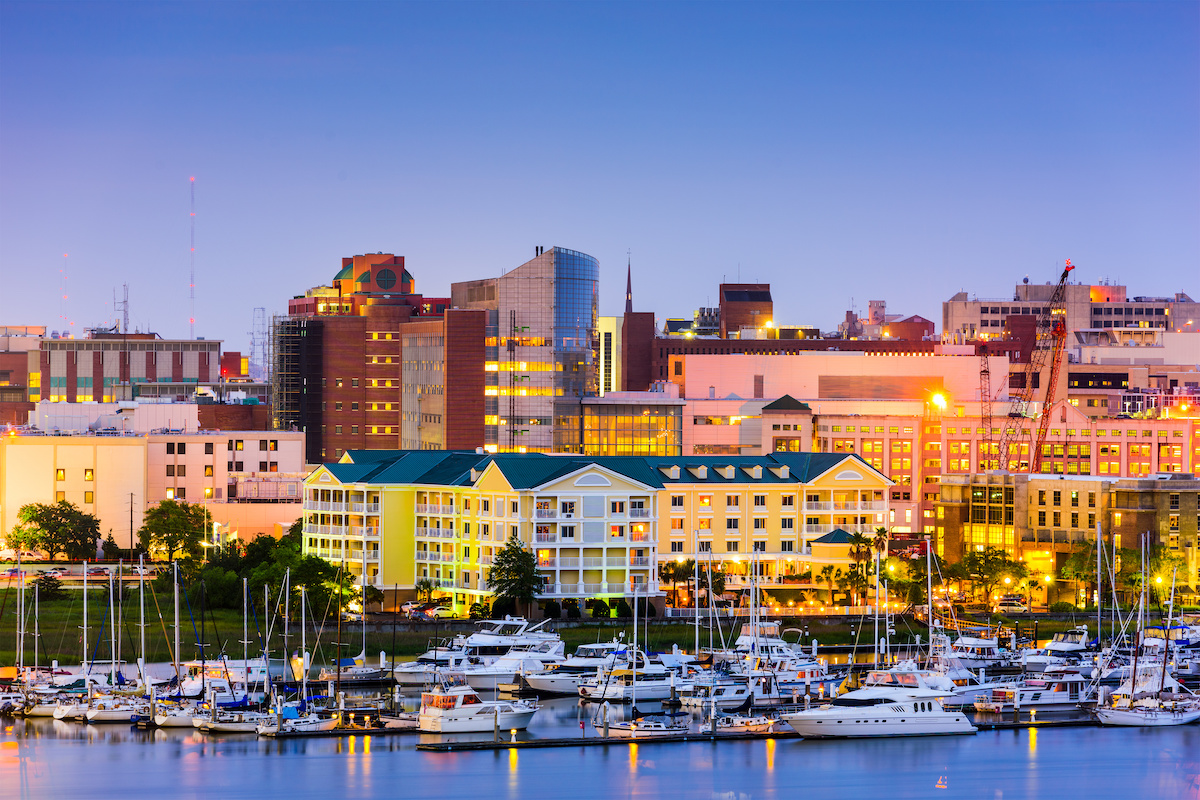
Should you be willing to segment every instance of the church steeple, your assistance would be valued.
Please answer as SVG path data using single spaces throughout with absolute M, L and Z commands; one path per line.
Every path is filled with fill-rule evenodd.
M 631 271 L 631 259 L 627 263 L 627 283 L 626 294 L 625 313 L 633 313 L 632 296 Z

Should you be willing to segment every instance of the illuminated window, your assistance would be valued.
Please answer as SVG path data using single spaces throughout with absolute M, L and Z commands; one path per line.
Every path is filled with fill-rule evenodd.
M 84 504 L 90 504 L 94 503 L 94 491 L 84 491 Z
M 94 473 L 93 469 L 89 468 L 84 468 L 84 480 L 89 482 L 94 480 Z
M 56 470 L 56 480 L 61 481 L 65 480 L 65 469 L 60 468 Z

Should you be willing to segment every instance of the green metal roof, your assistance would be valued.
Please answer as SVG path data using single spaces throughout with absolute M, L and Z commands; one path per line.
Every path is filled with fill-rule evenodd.
M 671 485 L 756 483 L 769 484 L 790 484 L 805 483 L 849 460 L 856 461 L 855 466 L 888 480 L 855 454 L 778 453 L 763 457 L 731 456 L 654 457 L 620 456 L 587 457 L 570 455 L 524 454 L 482 454 L 472 451 L 425 451 L 353 450 L 346 453 L 351 463 L 324 464 L 340 481 L 451 486 L 472 484 L 471 470 L 483 471 L 493 462 L 514 489 L 523 490 L 534 488 L 595 465 L 655 489 Z M 781 477 L 771 470 L 782 465 L 788 466 L 788 477 Z M 751 478 L 746 469 L 761 466 L 761 477 Z M 706 466 L 704 478 L 698 477 L 689 470 Z M 679 478 L 671 478 L 664 470 L 679 467 Z M 731 466 L 735 468 L 732 479 L 725 477 L 722 470 Z
M 811 541 L 811 544 L 850 544 L 851 540 L 851 533 L 839 528 Z
M 353 265 L 347 265 L 335 276 L 334 280 L 348 279 L 353 277 Z

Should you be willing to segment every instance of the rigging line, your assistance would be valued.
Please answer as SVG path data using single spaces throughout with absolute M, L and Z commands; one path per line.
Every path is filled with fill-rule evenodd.
M 71 612 L 74 606 L 75 594 L 71 594 L 67 612 L 64 619 L 64 625 L 58 648 L 58 652 L 62 654 L 64 650 L 67 626 L 67 622 L 70 618 Z M 49 656 L 49 651 L 47 651 L 47 656 Z
M 152 588 L 150 593 L 155 605 L 155 609 L 158 617 L 167 646 L 168 653 L 171 663 L 174 664 L 176 660 L 170 636 L 169 636 L 161 610 L 157 598 L 157 594 Z

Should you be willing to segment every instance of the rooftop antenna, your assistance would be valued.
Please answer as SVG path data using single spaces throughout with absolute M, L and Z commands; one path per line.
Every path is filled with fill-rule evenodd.
M 195 246 L 195 198 L 194 187 L 195 177 L 191 176 L 189 181 L 190 189 L 190 258 L 189 291 L 190 315 L 189 321 L 190 327 L 190 338 L 195 340 L 195 296 L 194 292 L 195 286 L 195 264 L 194 260 Z
M 116 300 L 116 293 L 115 286 L 113 291 L 114 297 L 113 303 L 114 311 L 114 322 L 119 324 L 119 332 L 128 334 L 129 330 L 129 286 L 127 282 L 122 285 L 123 291 L 123 298 L 120 302 Z M 121 315 L 119 319 L 115 317 L 119 310 Z

